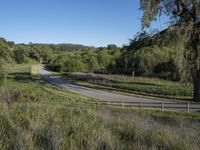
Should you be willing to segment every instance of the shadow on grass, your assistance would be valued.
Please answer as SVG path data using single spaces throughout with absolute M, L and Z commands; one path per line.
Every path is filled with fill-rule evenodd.
M 122 83 L 121 82 L 114 80 L 101 77 L 97 76 L 89 75 L 90 74 L 85 75 L 73 74 L 68 73 L 64 73 L 63 72 L 62 77 L 70 78 L 74 79 L 78 81 L 84 81 L 98 83 L 114 83 L 112 84 L 116 83 L 114 84 L 118 83 Z
M 11 73 L 8 75 L 8 79 L 14 80 L 20 82 L 27 83 L 31 81 L 32 81 L 36 82 L 41 80 L 40 77 L 35 76 L 37 77 L 33 77 L 29 74 L 31 73 L 22 72 L 18 72 L 20 73 Z
M 54 70 L 53 70 L 51 65 L 45 64 L 45 70 L 50 71 L 56 71 Z
M 153 86 L 160 87 L 164 85 L 155 84 L 157 83 L 140 82 L 135 81 L 129 82 L 118 81 L 110 79 L 104 78 L 105 77 L 95 76 L 87 74 L 86 75 L 78 74 L 63 73 L 62 76 L 63 77 L 76 79 L 74 80 L 77 80 L 90 82 L 99 83 L 106 83 L 121 84 L 126 84 L 131 86 L 132 85 L 148 86 Z
M 150 86 L 155 86 L 160 87 L 164 85 L 160 85 L 152 83 L 138 82 L 119 82 L 121 83 L 133 85 L 137 85 Z

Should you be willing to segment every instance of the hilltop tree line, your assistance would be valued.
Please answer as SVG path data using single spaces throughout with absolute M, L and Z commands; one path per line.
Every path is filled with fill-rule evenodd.
M 130 75 L 134 72 L 135 76 L 157 77 L 169 80 L 180 80 L 179 71 L 174 59 L 175 53 L 172 44 L 171 36 L 169 30 L 164 31 L 166 32 L 156 33 L 158 34 L 146 32 L 138 33 L 133 40 L 130 41 L 130 44 L 121 48 L 113 44 L 109 45 L 106 47 L 101 47 L 97 48 L 65 44 L 58 45 L 46 44 L 16 44 L 13 42 L 9 42 L 2 38 L 0 40 L 0 51 L 1 69 L 3 70 L 3 64 L 8 63 L 16 63 L 20 64 L 24 63 L 28 63 L 32 61 L 38 62 L 45 63 L 49 64 L 51 69 L 55 71 L 68 72 L 90 72 L 112 74 L 123 74 Z M 6 75 L 2 73 L 6 71 L 1 71 L 1 78 L 4 79 Z M 69 49 L 73 46 L 74 49 Z

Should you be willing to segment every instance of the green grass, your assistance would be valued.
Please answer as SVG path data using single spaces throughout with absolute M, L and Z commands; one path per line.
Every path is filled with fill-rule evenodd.
M 78 73 L 69 73 L 71 74 L 66 74 L 62 75 L 62 78 L 65 79 L 70 80 L 76 83 L 86 86 L 101 89 L 111 90 L 114 91 L 131 93 L 144 96 L 150 97 L 154 97 L 170 99 L 185 100 L 192 100 L 192 93 L 193 89 L 191 84 L 182 84 L 178 82 L 175 82 L 158 79 L 152 78 L 132 77 L 128 76 L 112 75 L 90 74 Z
M 23 66 L 13 66 L 9 71 L 9 77 L 6 84 L 6 89 L 1 87 L 0 98 L 0 150 L 15 149 L 35 149 L 48 150 L 57 149 L 61 150 L 68 149 L 95 149 L 100 150 L 109 149 L 125 149 L 178 149 L 182 150 L 187 149 L 198 149 L 200 146 L 200 113 L 192 113 L 164 112 L 153 110 L 145 110 L 126 108 L 128 109 L 123 109 L 116 107 L 97 106 L 89 103 L 83 103 L 94 99 L 72 93 L 48 84 L 40 79 L 40 77 L 30 77 L 29 67 Z

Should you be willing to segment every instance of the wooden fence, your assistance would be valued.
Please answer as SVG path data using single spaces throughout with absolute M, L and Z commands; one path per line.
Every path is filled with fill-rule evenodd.
M 143 108 L 149 108 L 158 109 L 162 111 L 166 110 L 177 111 L 195 112 L 200 112 L 200 103 L 190 102 L 164 102 L 166 101 L 160 102 L 146 102 L 141 101 L 139 102 L 135 102 L 119 101 L 101 100 L 97 100 L 95 101 L 94 99 L 88 100 L 84 100 L 78 99 L 74 101 L 85 103 L 91 104 L 93 105 L 114 106 L 123 107 L 121 108 L 129 107 Z M 66 95 L 61 92 L 56 92 L 51 90 L 47 88 L 43 88 L 47 91 L 51 93 L 64 96 L 69 96 L 67 95 Z
M 110 106 L 121 106 L 123 108 L 127 107 L 131 107 L 144 108 L 149 108 L 158 109 L 162 111 L 167 110 L 178 111 L 195 112 L 200 112 L 200 103 L 188 102 L 134 102 L 116 101 L 111 101 L 107 100 L 109 101 L 96 101 L 97 106 L 98 104 Z

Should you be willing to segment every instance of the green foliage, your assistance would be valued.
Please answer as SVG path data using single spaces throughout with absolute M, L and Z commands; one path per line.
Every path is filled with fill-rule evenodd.
M 48 62 L 52 55 L 53 55 L 52 48 L 51 50 L 48 46 L 41 44 L 32 44 L 30 47 L 30 57 L 35 59 L 39 62 Z
M 111 44 L 107 46 L 107 49 L 110 51 L 114 51 L 115 49 L 119 49 L 118 48 L 115 44 Z
M 6 40 L 2 38 L 0 38 L 0 59 L 2 59 L 8 62 L 11 62 L 12 53 L 11 49 L 8 44 Z
M 86 70 L 86 65 L 81 61 L 81 57 L 78 53 L 74 54 L 68 53 L 63 53 L 61 54 L 57 55 L 59 56 L 54 56 L 50 62 L 53 69 L 54 70 L 58 71 L 71 72 L 82 72 Z
M 123 49 L 122 54 L 116 62 L 117 63 L 116 65 L 119 71 L 123 73 L 130 74 L 131 74 L 133 70 L 136 76 L 140 76 L 157 77 L 169 80 L 180 80 L 180 75 L 179 68 L 176 62 L 176 52 L 175 52 L 173 44 L 175 44 L 174 33 L 173 35 L 171 29 L 167 29 L 157 33 L 155 31 L 147 32 L 145 31 L 137 34 L 133 40 L 131 40 L 129 46 L 125 46 Z
M 86 68 L 84 63 L 82 61 L 75 59 L 71 58 L 73 59 L 70 59 L 66 61 L 65 62 L 63 68 L 61 70 L 65 72 L 84 72 Z
M 89 72 L 95 72 L 93 71 L 98 70 L 99 66 L 97 59 L 97 57 L 95 53 L 91 52 L 87 52 L 83 53 L 82 57 L 83 61 L 86 65 Z
M 61 52 L 65 52 L 80 51 L 91 50 L 95 50 L 95 48 L 93 47 L 86 46 L 78 44 L 46 44 L 46 46 L 47 46 L 55 51 Z
M 182 22 L 180 23 L 192 21 L 197 22 L 199 21 L 199 18 L 198 18 L 200 14 L 199 7 L 200 5 L 199 0 L 166 0 L 168 1 L 160 0 L 140 0 L 140 4 L 142 11 L 143 9 L 142 26 L 143 28 L 151 26 L 150 25 L 151 21 L 153 21 L 157 19 L 157 16 L 162 16 L 160 15 L 164 14 L 172 18 L 170 19 L 176 22 Z
M 20 64 L 25 62 L 26 56 L 26 52 L 23 48 L 19 48 L 19 47 L 14 51 L 15 61 Z
M 117 75 L 112 75 L 94 74 L 91 76 L 90 74 L 84 73 L 79 74 L 74 73 L 70 73 L 70 74 L 65 75 L 64 74 L 63 79 L 71 80 L 76 83 L 79 84 L 89 87 L 93 88 L 110 90 L 113 91 L 125 92 L 137 94 L 145 96 L 160 97 L 174 99 L 178 99 L 182 100 L 186 99 L 191 98 L 192 94 L 192 88 L 193 90 L 192 84 L 185 85 L 177 82 L 169 81 L 164 80 L 155 78 L 150 78 L 136 77 Z M 169 74 L 163 74 L 162 78 L 165 78 L 164 77 L 168 79 L 170 77 Z
M 172 53 L 172 47 L 167 46 L 167 41 L 158 40 L 161 34 L 154 36 L 153 32 L 151 33 L 143 32 L 135 36 L 135 38 L 131 41 L 129 46 L 126 46 L 122 49 L 113 44 L 109 45 L 106 47 L 96 48 L 95 51 L 91 48 L 87 49 L 86 46 L 87 51 L 83 51 L 79 49 L 83 46 L 74 45 L 69 45 L 61 44 L 57 45 L 47 44 L 19 44 L 15 45 L 13 42 L 8 42 L 3 39 L 0 42 L 2 48 L 1 53 L 2 58 L 8 60 L 13 57 L 17 63 L 27 63 L 31 60 L 36 60 L 36 61 L 50 64 L 53 70 L 57 71 L 72 72 L 92 72 L 105 73 L 126 74 L 131 75 L 134 70 L 136 75 L 145 76 L 158 77 L 171 80 L 179 80 L 179 75 L 177 71 L 177 67 L 174 62 L 173 58 L 175 53 Z M 165 34 L 169 36 L 168 39 L 170 39 L 170 34 Z M 69 50 L 70 46 L 73 49 Z M 74 49 L 77 46 L 78 49 Z M 15 50 L 12 52 L 11 50 Z M 159 46 L 152 46 L 157 45 Z
M 154 75 L 158 77 L 163 79 L 168 80 L 180 81 L 180 75 L 178 71 L 178 69 L 174 62 L 174 60 L 170 60 L 169 58 L 169 61 L 160 63 L 155 66 L 153 72 L 154 70 Z
M 133 51 L 133 50 L 137 51 L 137 50 L 142 48 L 145 47 L 151 46 L 151 41 L 150 43 L 151 37 L 151 36 L 148 32 L 144 31 L 142 32 L 140 34 L 140 32 L 135 35 L 134 39 L 130 40 L 129 46 L 127 48 L 128 51 Z
M 143 28 L 148 27 L 153 20 L 156 20 L 157 16 L 161 16 L 163 14 L 169 16 L 173 24 L 172 28 L 176 35 L 176 42 L 174 46 L 176 50 L 176 62 L 179 68 L 181 76 L 181 81 L 187 81 L 192 78 L 194 85 L 194 95 L 193 97 L 195 101 L 200 101 L 200 63 L 199 44 L 200 44 L 199 40 L 200 30 L 199 31 L 200 25 L 200 10 L 199 12 L 200 4 L 200 0 L 170 0 L 166 1 L 160 0 L 161 1 L 155 0 L 141 0 L 141 8 L 143 11 L 142 24 Z
M 106 67 L 110 64 L 111 58 L 110 57 L 112 56 L 109 55 L 107 50 L 101 50 L 103 51 L 99 51 L 97 55 L 98 62 L 100 66 L 101 69 L 106 69 Z
M 1 87 L 4 83 L 7 77 L 7 73 L 4 65 L 4 61 L 0 59 L 0 85 Z
M 53 70 L 57 71 L 61 71 L 62 66 L 63 66 L 66 59 L 67 57 L 68 59 L 68 55 L 67 54 L 64 54 L 60 55 L 55 55 L 51 58 L 50 62 L 51 66 L 53 69 Z
M 62 149 L 134 149 L 136 148 L 141 149 L 198 149 L 200 144 L 198 136 L 200 115 L 198 113 L 170 112 L 151 110 L 129 109 L 122 109 L 118 107 L 106 107 L 92 105 L 91 101 L 94 99 L 78 95 L 61 89 L 45 83 L 38 77 L 29 78 L 29 66 L 25 65 L 17 65 L 17 67 L 13 66 L 9 70 L 9 80 L 7 80 L 8 90 L 15 89 L 17 88 L 22 93 L 22 97 L 17 101 L 13 101 L 9 103 L 0 102 L 0 108 L 1 112 L 0 117 L 0 141 L 0 149 Z
M 74 72 L 78 71 L 87 72 L 99 72 L 103 73 L 112 71 L 113 68 L 115 68 L 115 64 L 116 59 L 120 56 L 121 53 L 119 48 L 108 51 L 108 49 L 104 48 L 100 49 L 97 50 L 99 51 L 83 51 L 65 52 L 61 52 L 58 54 L 56 54 L 51 58 L 50 63 L 53 69 L 57 71 L 61 71 Z M 76 68 L 78 69 L 73 69 Z M 71 68 L 70 66 L 71 64 Z
M 148 47 L 141 49 L 136 52 L 134 57 L 136 57 L 138 61 L 135 65 L 139 67 L 140 68 L 136 68 L 135 71 L 139 70 L 140 71 L 139 73 L 146 76 L 153 76 L 154 72 L 154 68 L 159 64 L 166 62 L 168 62 L 172 57 L 172 50 L 167 48 L 163 48 L 161 49 L 157 47 Z

